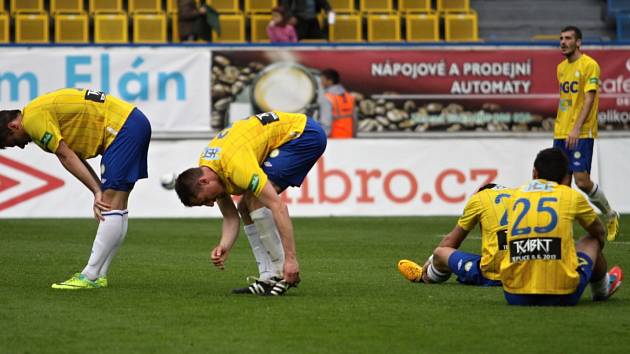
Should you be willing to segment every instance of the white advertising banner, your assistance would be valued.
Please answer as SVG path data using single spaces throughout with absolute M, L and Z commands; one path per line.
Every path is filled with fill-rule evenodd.
M 206 49 L 176 48 L 75 48 L 58 47 L 54 48 L 1 48 L 0 53 L 1 58 L 0 75 L 0 108 L 5 109 L 20 109 L 31 100 L 40 95 L 63 87 L 87 88 L 111 94 L 136 105 L 148 116 L 154 131 L 209 131 L 210 124 L 210 51 Z
M 293 216 L 330 216 L 457 215 L 461 213 L 468 197 L 481 185 L 490 182 L 513 186 L 525 183 L 530 179 L 534 157 L 539 150 L 550 146 L 550 139 L 375 139 L 369 140 L 358 139 L 350 141 L 330 141 L 323 157 L 312 170 L 301 188 L 292 188 L 283 196 Z M 0 217 L 91 217 L 92 194 L 61 167 L 55 155 L 45 153 L 31 143 L 25 150 L 11 149 L 0 152 Z M 153 141 L 150 148 L 149 163 L 149 179 L 138 181 L 130 199 L 130 214 L 135 217 L 181 217 L 220 216 L 218 209 L 205 207 L 187 208 L 181 205 L 174 191 L 163 189 L 159 178 L 166 173 L 180 172 L 196 165 L 199 154 L 207 144 L 207 140 L 181 140 L 177 141 Z M 627 154 L 630 149 L 630 138 L 612 139 L 600 139 L 597 147 L 593 175 L 607 193 L 613 207 L 621 212 L 630 212 L 630 188 L 625 181 L 630 172 Z M 98 159 L 92 159 L 93 166 L 98 167 Z

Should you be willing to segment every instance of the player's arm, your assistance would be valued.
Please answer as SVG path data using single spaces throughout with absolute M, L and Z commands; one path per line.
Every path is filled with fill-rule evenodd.
M 240 220 L 237 209 L 230 196 L 226 194 L 216 200 L 223 217 L 221 238 L 218 245 L 211 251 L 211 259 L 213 264 L 222 269 L 230 251 L 237 239 L 240 227 Z
M 284 269 L 284 280 L 291 285 L 296 285 L 300 282 L 299 271 L 299 265 L 297 259 L 292 223 L 288 211 L 286 204 L 281 200 L 271 183 L 266 183 L 258 197 L 261 203 L 271 210 L 275 224 L 278 230 L 283 247 L 285 256 Z
M 595 100 L 596 90 L 591 90 L 584 93 L 584 102 L 583 106 L 573 127 L 570 133 L 568 134 L 566 142 L 567 148 L 574 149 L 577 145 L 581 128 L 589 114 L 593 106 Z
M 438 247 L 447 247 L 451 248 L 458 249 L 467 236 L 469 232 L 458 225 L 456 225 L 451 232 L 444 237 L 439 244 Z
M 68 146 L 62 139 L 59 144 L 55 153 L 61 163 L 64 167 L 68 171 L 85 185 L 94 195 L 94 203 L 93 208 L 95 219 L 104 220 L 102 216 L 102 211 L 106 211 L 110 209 L 110 205 L 106 203 L 102 200 L 102 192 L 100 186 L 100 182 L 91 167 L 72 150 Z

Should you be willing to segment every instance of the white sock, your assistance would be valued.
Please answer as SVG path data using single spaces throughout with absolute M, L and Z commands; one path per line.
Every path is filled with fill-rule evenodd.
M 273 219 L 271 211 L 267 208 L 264 207 L 253 211 L 250 214 L 251 219 L 253 220 L 259 235 L 262 245 L 269 255 L 273 266 L 274 276 L 281 278 L 283 274 L 284 262 L 284 252 L 280 237 Z
M 119 210 L 113 210 L 108 212 L 103 213 L 104 221 L 100 221 L 93 244 L 92 251 L 87 264 L 81 273 L 91 280 L 96 280 L 99 274 L 99 272 L 111 251 L 113 250 L 120 241 L 122 237 L 123 213 L 125 211 Z
M 256 260 L 259 272 L 259 280 L 263 281 L 267 281 L 271 279 L 274 275 L 272 262 L 270 256 L 264 248 L 262 244 L 256 227 L 254 224 L 244 225 L 244 230 L 250 244 L 253 253 Z
M 607 272 L 606 274 L 601 280 L 594 282 L 590 283 L 592 295 L 594 297 L 607 297 L 608 295 L 609 278 L 609 274 Z
M 432 254 L 429 258 L 429 265 L 427 268 L 427 275 L 430 280 L 435 283 L 441 283 L 447 281 L 451 274 L 450 272 L 444 272 L 437 270 L 433 263 L 433 256 Z
M 98 278 L 107 277 L 108 270 L 112 260 L 117 252 L 117 251 L 124 241 L 127 233 L 128 227 L 128 211 L 124 209 L 123 213 L 122 234 L 120 240 L 110 252 L 102 266 L 99 272 Z
M 598 184 L 594 184 L 592 190 L 588 194 L 589 200 L 604 214 L 608 217 L 615 215 L 615 212 L 611 208 L 607 199 L 603 191 Z

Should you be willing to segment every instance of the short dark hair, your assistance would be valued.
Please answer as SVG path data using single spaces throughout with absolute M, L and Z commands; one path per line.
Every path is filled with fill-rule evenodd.
M 200 167 L 196 167 L 188 169 L 180 174 L 179 175 L 176 180 L 175 186 L 175 190 L 180 200 L 184 205 L 189 207 L 192 206 L 192 201 L 191 199 L 195 196 L 199 189 L 199 185 L 198 180 L 203 174 L 203 173 Z
M 566 175 L 568 175 L 569 171 L 568 169 L 569 163 L 568 159 L 564 152 L 558 148 L 548 148 L 540 151 L 537 155 L 534 163 L 534 167 L 538 174 L 538 178 L 556 182 L 561 184 Z
M 21 112 L 20 110 L 0 110 L 0 149 L 5 149 L 6 140 L 10 134 L 10 129 L 8 128 L 8 124 L 15 119 L 16 119 Z
M 332 81 L 333 84 L 339 84 L 340 82 L 340 76 L 338 72 L 336 70 L 332 69 L 328 68 L 330 69 L 326 69 L 321 72 L 321 76 L 322 76 Z
M 577 41 L 577 39 L 581 40 L 582 38 L 582 32 L 578 27 L 574 26 L 565 26 L 561 31 L 561 33 L 566 32 L 572 31 L 575 33 L 576 39 Z

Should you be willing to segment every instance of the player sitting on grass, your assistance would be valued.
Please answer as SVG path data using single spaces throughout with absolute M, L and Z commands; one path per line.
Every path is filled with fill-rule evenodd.
M 514 190 L 512 197 L 508 201 L 508 220 L 507 237 L 508 253 L 502 260 L 500 272 L 506 300 L 510 305 L 564 306 L 577 304 L 586 286 L 590 281 L 593 300 L 606 300 L 618 289 L 623 278 L 622 269 L 616 266 L 606 273 L 607 263 L 602 254 L 606 233 L 595 212 L 581 193 L 569 187 L 571 179 L 568 168 L 568 158 L 559 148 L 549 148 L 539 152 L 534 162 L 533 181 Z M 573 237 L 573 223 L 576 219 L 588 234 L 575 243 Z
M 457 275 L 457 281 L 464 284 L 486 286 L 494 286 L 501 285 L 499 278 L 499 268 L 505 253 L 506 245 L 505 233 L 507 224 L 506 213 L 506 200 L 511 197 L 512 190 L 495 184 L 489 184 L 482 187 L 467 202 L 464 212 L 451 232 L 445 236 L 426 262 L 423 267 L 412 261 L 403 259 L 398 262 L 398 269 L 404 277 L 413 282 L 438 283 L 446 281 L 453 272 Z M 461 244 L 469 233 L 479 222 L 481 230 L 482 246 L 481 255 L 467 253 L 458 250 Z

